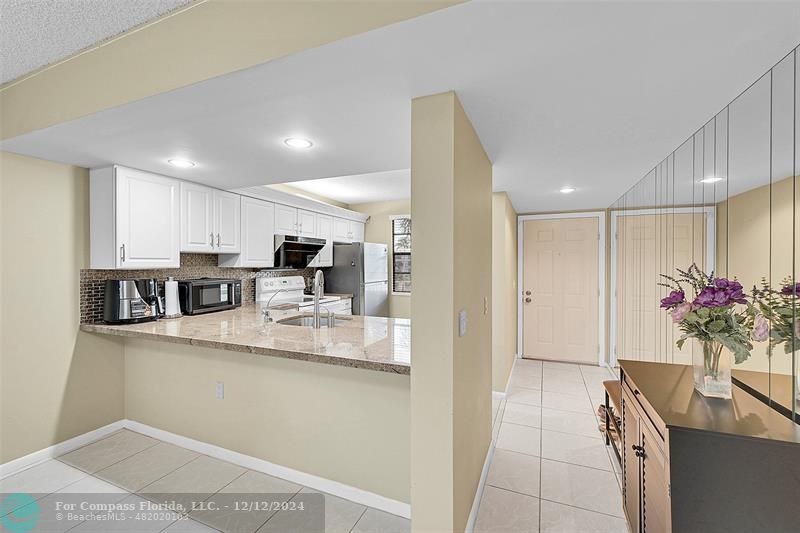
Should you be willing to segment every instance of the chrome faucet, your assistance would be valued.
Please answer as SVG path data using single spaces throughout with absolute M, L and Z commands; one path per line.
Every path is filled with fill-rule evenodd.
M 320 329 L 321 325 L 320 312 L 320 299 L 322 296 L 324 289 L 324 276 L 322 270 L 317 270 L 314 277 L 313 284 L 313 328 Z

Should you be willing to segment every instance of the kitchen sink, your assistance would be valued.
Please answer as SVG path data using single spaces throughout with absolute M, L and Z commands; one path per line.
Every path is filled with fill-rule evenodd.
M 276 321 L 278 324 L 285 325 L 307 327 L 313 327 L 313 316 L 299 316 Z M 334 318 L 330 327 L 335 327 L 336 323 L 342 321 L 351 320 L 348 318 L 338 316 Z M 320 327 L 328 327 L 328 317 L 324 315 L 320 317 Z

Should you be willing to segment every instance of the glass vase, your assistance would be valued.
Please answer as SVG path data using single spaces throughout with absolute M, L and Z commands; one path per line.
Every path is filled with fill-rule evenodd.
M 713 341 L 701 341 L 702 350 L 694 350 L 693 357 L 693 365 L 694 385 L 696 390 L 707 397 L 731 399 L 732 384 L 731 377 L 732 357 L 729 351 L 724 349 L 720 343 Z

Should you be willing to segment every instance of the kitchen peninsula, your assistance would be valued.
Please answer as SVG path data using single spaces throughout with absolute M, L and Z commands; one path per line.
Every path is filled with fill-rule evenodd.
M 82 324 L 83 334 L 108 336 L 121 344 L 124 355 L 125 416 L 127 420 L 248 456 L 247 461 L 259 461 L 259 470 L 320 490 L 348 495 L 349 499 L 369 503 L 407 517 L 410 503 L 410 324 L 409 320 L 355 316 L 337 317 L 335 328 L 314 328 L 279 323 L 297 313 L 280 316 L 276 323 L 265 323 L 260 304 L 246 304 L 239 308 L 201 315 L 127 325 Z
M 282 324 L 280 319 L 276 322 L 264 323 L 262 305 L 250 304 L 236 309 L 214 313 L 126 325 L 82 324 L 81 329 L 87 332 L 153 340 L 269 356 L 403 374 L 410 374 L 410 320 L 362 316 L 345 316 L 336 318 L 335 327 L 314 328 Z M 283 319 L 293 318 L 291 314 L 285 314 Z

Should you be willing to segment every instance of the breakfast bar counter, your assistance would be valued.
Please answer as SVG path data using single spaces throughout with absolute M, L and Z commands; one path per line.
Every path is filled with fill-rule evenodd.
M 265 323 L 261 304 L 250 304 L 231 310 L 127 325 L 81 324 L 81 331 L 126 337 L 131 337 L 299 360 L 400 374 L 410 374 L 410 323 L 408 319 L 356 316 L 336 316 L 335 327 L 314 329 L 310 327 L 281 324 L 279 321 L 306 314 L 295 312 L 282 313 L 277 322 Z

